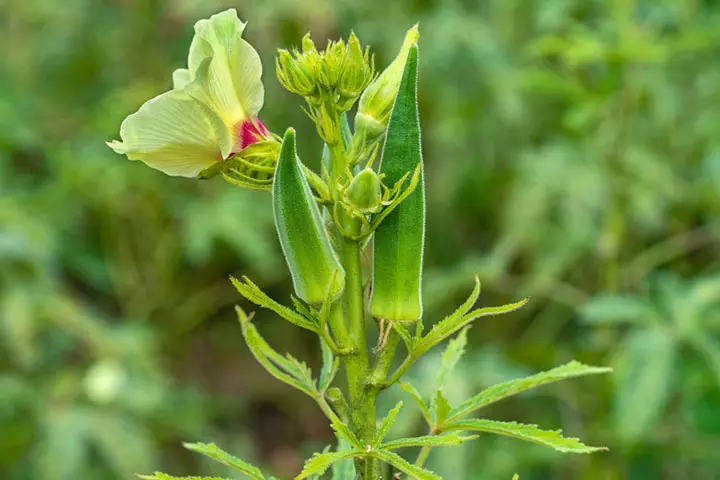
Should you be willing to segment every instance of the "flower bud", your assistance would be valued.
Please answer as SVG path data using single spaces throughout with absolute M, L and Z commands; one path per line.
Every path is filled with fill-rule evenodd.
M 363 141 L 370 141 L 382 135 L 385 131 L 386 126 L 372 116 L 358 112 L 355 118 L 355 130 L 363 136 Z
M 338 87 L 340 98 L 339 108 L 344 111 L 349 110 L 360 95 L 372 80 L 374 72 L 373 63 L 368 52 L 364 53 L 360 44 L 359 40 L 355 34 L 351 33 L 348 41 L 342 74 L 339 80 Z
M 354 177 L 345 193 L 346 201 L 357 210 L 363 214 L 374 213 L 378 211 L 382 204 L 382 184 L 377 174 L 372 169 L 367 168 Z
M 321 61 L 319 70 L 318 79 L 322 88 L 329 90 L 335 89 L 343 72 L 346 50 L 346 46 L 342 39 L 335 42 L 328 42 L 328 46 L 321 56 Z
M 366 88 L 359 101 L 358 114 L 366 115 L 376 120 L 381 124 L 386 126 L 396 97 L 403 73 L 410 46 L 416 43 L 419 37 L 417 25 L 407 31 L 404 42 L 398 54 L 391 64 L 379 75 L 377 79 Z
M 296 52 L 294 56 L 286 50 L 279 50 L 276 60 L 276 68 L 277 76 L 281 84 L 289 91 L 299 95 L 308 97 L 314 94 L 316 89 L 315 84 L 314 66 L 311 59 Z

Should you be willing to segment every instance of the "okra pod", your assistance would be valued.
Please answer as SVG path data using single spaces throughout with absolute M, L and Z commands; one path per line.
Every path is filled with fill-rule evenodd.
M 334 251 L 318 207 L 303 173 L 296 152 L 295 131 L 291 128 L 286 131 L 283 140 L 273 183 L 273 210 L 276 227 L 284 255 L 290 271 L 295 291 L 299 298 L 311 304 L 322 303 L 330 290 L 331 296 L 341 292 L 344 286 L 345 274 Z
M 395 322 L 413 322 L 422 317 L 421 283 L 423 259 L 425 223 L 424 181 L 422 175 L 416 189 L 392 211 L 376 229 L 373 241 L 374 247 L 372 289 L 369 311 L 376 317 Z M 418 54 L 417 47 L 414 43 L 410 48 L 399 89 L 390 117 L 381 159 L 380 172 L 385 174 L 384 181 L 391 186 L 409 172 L 413 172 L 422 161 L 420 128 L 417 101 L 417 68 Z

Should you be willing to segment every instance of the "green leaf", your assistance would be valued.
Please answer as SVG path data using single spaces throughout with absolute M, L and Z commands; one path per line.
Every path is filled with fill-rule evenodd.
M 356 476 L 356 472 L 354 462 L 349 459 L 337 461 L 332 464 L 332 480 L 355 480 Z M 352 449 L 349 443 L 341 439 L 338 443 L 337 452 L 348 452 Z
M 407 383 L 399 382 L 399 386 L 409 394 L 413 398 L 420 409 L 428 425 L 432 425 L 432 418 L 429 406 L 427 404 L 422 397 L 422 395 L 411 384 Z
M 363 444 L 355 435 L 350 429 L 347 424 L 337 420 L 332 420 L 331 427 L 334 431 L 339 439 L 347 441 L 350 445 L 356 448 L 361 450 L 365 448 Z
M 295 291 L 299 298 L 311 304 L 319 304 L 323 302 L 329 289 L 334 296 L 344 288 L 345 274 L 334 251 L 317 205 L 300 166 L 296 153 L 295 132 L 291 127 L 286 132 L 284 137 L 273 184 L 273 209 L 276 228 L 285 258 L 290 271 Z
M 318 383 L 318 389 L 320 393 L 324 393 L 331 385 L 339 368 L 339 359 L 334 356 L 330 348 L 321 337 L 320 341 L 322 353 L 322 360 L 323 362 Z
M 389 411 L 387 415 L 384 419 L 380 427 L 377 432 L 373 447 L 377 448 L 377 447 L 382 441 L 390 428 L 394 422 L 397 415 L 402 407 L 403 403 L 402 401 L 399 401 L 394 408 Z
M 435 425 L 440 427 L 444 424 L 446 419 L 452 408 L 450 404 L 443 394 L 442 389 L 438 389 L 436 392 L 433 403 L 433 410 L 435 414 Z
M 437 376 L 436 382 L 438 387 L 442 387 L 449 373 L 451 373 L 465 352 L 465 347 L 467 344 L 467 332 L 470 327 L 465 327 L 455 339 L 450 340 L 444 352 L 443 352 L 441 364 Z
M 583 322 L 590 324 L 622 324 L 626 323 L 630 324 L 645 323 L 657 316 L 649 305 L 641 299 L 631 297 L 612 294 L 601 294 L 591 299 L 582 307 L 581 312 Z
M 562 436 L 561 430 L 551 431 L 540 430 L 536 425 L 530 425 L 513 422 L 503 422 L 484 419 L 470 419 L 453 423 L 445 426 L 445 430 L 464 430 L 476 432 L 484 432 L 502 435 L 543 445 L 564 453 L 590 453 L 608 449 L 604 447 L 592 447 L 584 445 L 577 438 L 567 438 Z
M 369 453 L 370 455 L 387 463 L 393 466 L 398 470 L 408 475 L 412 480 L 442 480 L 442 478 L 430 471 L 409 463 L 399 455 L 387 450 L 375 450 Z
M 482 317 L 499 315 L 512 312 L 524 306 L 529 301 L 529 297 L 518 302 L 496 307 L 487 307 L 476 309 L 465 315 L 461 316 L 454 314 L 444 319 L 434 326 L 420 341 L 416 342 L 415 348 L 412 353 L 417 358 L 431 348 L 440 343 L 445 339 L 468 325 L 475 320 Z
M 374 246 L 372 282 L 372 290 L 369 309 L 372 316 L 398 322 L 413 322 L 422 317 L 421 285 L 425 229 L 425 205 L 423 176 L 420 172 L 419 185 L 383 221 L 375 230 L 373 242 Z M 385 174 L 384 182 L 392 185 L 410 172 L 422 167 L 422 157 L 417 97 L 418 47 L 413 44 L 409 50 L 402 78 L 389 121 L 379 172 Z
M 574 360 L 564 365 L 529 377 L 505 382 L 491 386 L 452 410 L 448 421 L 452 422 L 457 419 L 495 402 L 527 390 L 566 379 L 590 375 L 607 373 L 611 372 L 612 368 L 588 366 Z
M 278 303 L 268 296 L 255 284 L 247 277 L 243 276 L 241 281 L 233 277 L 229 277 L 231 281 L 240 294 L 248 300 L 257 305 L 272 311 L 291 323 L 302 328 L 315 332 L 319 332 L 319 325 L 313 321 L 312 317 L 302 315 L 285 306 Z
M 183 446 L 187 449 L 206 456 L 239 472 L 244 474 L 254 480 L 265 480 L 262 472 L 256 467 L 243 461 L 219 448 L 213 443 L 208 444 L 200 443 L 183 443 Z
M 148 480 L 231 480 L 226 478 L 220 477 L 196 476 L 192 476 L 178 477 L 159 472 L 156 472 L 152 475 L 137 475 L 139 479 Z
M 336 452 L 316 453 L 308 460 L 307 460 L 301 473 L 295 477 L 295 480 L 301 480 L 307 478 L 312 475 L 321 475 L 333 464 L 348 459 L 363 456 L 366 454 L 361 450 L 352 449 L 354 450 Z
M 477 436 L 463 436 L 456 433 L 448 433 L 441 435 L 430 435 L 418 437 L 406 438 L 391 441 L 381 444 L 379 448 L 385 450 L 392 450 L 400 448 L 423 446 L 433 447 L 440 446 L 452 446 L 459 445 L 467 441 L 473 440 L 477 438 Z
M 622 347 L 616 369 L 614 395 L 614 417 L 616 429 L 622 439 L 629 442 L 633 442 L 641 438 L 659 419 L 668 401 L 673 382 L 677 352 L 677 345 L 672 333 L 659 327 L 633 330 L 628 335 Z
M 294 359 L 290 360 L 280 355 L 271 348 L 260 335 L 256 328 L 250 321 L 246 314 L 240 307 L 236 307 L 245 340 L 251 352 L 258 362 L 273 376 L 279 380 L 302 391 L 313 398 L 317 397 L 317 391 L 308 368 Z

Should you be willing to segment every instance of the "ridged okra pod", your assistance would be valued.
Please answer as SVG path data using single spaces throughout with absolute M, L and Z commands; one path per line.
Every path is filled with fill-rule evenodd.
M 392 211 L 378 227 L 374 234 L 374 246 L 372 292 L 370 302 L 370 313 L 376 317 L 397 322 L 413 322 L 422 317 L 421 283 L 423 259 L 425 219 L 424 181 L 422 177 L 415 190 Z M 417 102 L 417 69 L 418 53 L 416 45 L 411 45 L 400 85 L 390 118 L 379 171 L 385 174 L 384 183 L 392 185 L 409 172 L 413 173 L 422 162 L 420 127 Z
M 329 288 L 332 295 L 340 293 L 344 286 L 345 274 L 334 251 L 319 210 L 299 163 L 296 152 L 295 131 L 291 128 L 286 131 L 283 140 L 273 184 L 273 208 L 275 223 L 284 255 L 290 271 L 295 291 L 299 298 L 311 304 L 321 303 L 326 298 Z

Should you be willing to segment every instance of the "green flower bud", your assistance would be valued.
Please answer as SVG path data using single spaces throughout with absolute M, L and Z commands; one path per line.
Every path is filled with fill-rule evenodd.
M 286 50 L 279 50 L 276 59 L 276 70 L 277 76 L 281 84 L 289 91 L 305 97 L 312 96 L 316 90 L 316 82 L 313 61 L 309 58 L 296 52 L 294 56 Z
M 362 137 L 364 134 L 363 141 L 369 141 L 381 136 L 385 132 L 386 126 L 372 116 L 358 112 L 355 118 L 355 129 Z
M 303 37 L 302 42 L 303 54 L 308 54 L 312 52 L 318 53 L 317 52 L 314 42 L 313 42 L 309 33 L 308 33 Z
M 382 205 L 382 184 L 377 174 L 372 169 L 368 168 L 359 173 L 354 177 L 345 193 L 346 201 L 357 210 L 364 214 L 377 212 Z
M 366 88 L 359 101 L 358 114 L 364 114 L 376 120 L 383 125 L 387 125 L 394 102 L 397 95 L 403 72 L 410 47 L 418 41 L 419 35 L 417 25 L 407 31 L 404 42 L 398 54 L 391 64 L 379 75 L 377 79 Z
M 322 88 L 329 90 L 335 89 L 343 72 L 346 53 L 346 47 L 344 41 L 340 40 L 336 42 L 328 42 L 328 46 L 321 56 L 321 61 L 319 70 L 318 79 Z
M 374 73 L 374 68 L 372 60 L 368 52 L 363 53 L 359 40 L 355 34 L 352 32 L 348 40 L 342 75 L 339 80 L 338 87 L 338 92 L 340 96 L 339 108 L 344 111 L 349 110 L 360 95 L 372 80 Z

